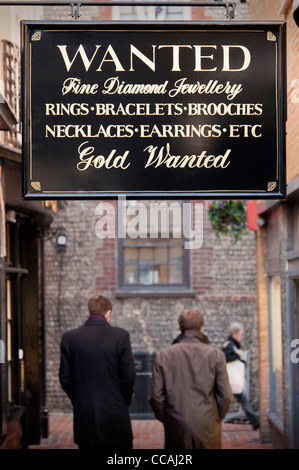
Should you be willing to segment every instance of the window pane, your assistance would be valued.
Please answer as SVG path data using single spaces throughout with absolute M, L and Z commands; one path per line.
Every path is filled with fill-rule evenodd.
M 10 361 L 7 365 L 7 384 L 8 402 L 12 402 L 13 401 L 12 392 L 12 365 Z
M 155 260 L 156 262 L 167 263 L 167 251 L 168 251 L 167 247 L 158 247 L 160 248 L 155 248 L 154 253 Z
M 12 284 L 10 279 L 6 280 L 6 305 L 7 303 L 6 308 L 7 313 L 6 314 L 7 320 L 12 320 Z
M 12 326 L 10 321 L 8 321 L 7 324 L 7 360 L 10 361 L 12 360 Z
M 138 283 L 138 266 L 130 265 L 128 265 L 124 267 L 124 283 L 127 284 L 134 284 Z
M 170 263 L 182 263 L 183 259 L 183 248 L 181 247 L 171 247 L 170 250 Z
M 144 264 L 144 263 L 148 264 L 153 261 L 153 249 L 151 248 L 140 248 L 140 264 Z
M 145 266 L 141 266 L 139 271 L 140 275 L 139 276 L 139 280 L 140 284 L 146 285 L 167 284 L 168 282 L 168 266 L 166 265 L 161 265 L 153 267 L 149 265 Z
M 139 283 L 144 285 L 148 285 L 157 284 L 158 282 L 159 274 L 157 270 L 153 269 L 153 267 L 148 265 L 146 266 L 142 265 L 141 267 L 140 265 L 139 276 Z
M 11 224 L 7 223 L 6 226 L 6 253 L 7 259 L 6 257 L 7 263 L 11 263 L 13 260 L 12 246 L 11 242 L 12 240 L 11 231 L 12 227 Z
M 6 332 L 7 336 L 6 340 L 7 344 L 7 352 L 6 350 L 7 358 L 7 383 L 8 401 L 11 402 L 13 401 L 13 375 L 12 371 L 13 363 L 12 364 L 13 358 L 13 327 L 12 322 L 13 318 L 12 303 L 13 298 L 12 287 L 12 283 L 10 279 L 7 279 L 6 282 Z
M 270 389 L 271 399 L 271 410 L 283 417 L 283 406 L 282 399 L 283 395 L 282 372 L 282 348 L 281 303 L 281 295 L 280 280 L 279 276 L 273 276 L 270 280 L 270 306 L 271 328 L 271 355 L 272 361 L 271 379 L 272 385 Z
M 138 248 L 134 247 L 136 248 L 124 248 L 124 260 L 126 264 L 129 262 L 133 261 L 137 262 L 138 258 Z
M 169 274 L 168 283 L 171 284 L 182 284 L 183 282 L 183 267 L 180 265 L 176 265 L 178 266 L 169 266 Z
M 158 271 L 158 283 L 161 284 L 167 284 L 168 282 L 168 266 L 166 265 L 161 265 L 157 267 Z

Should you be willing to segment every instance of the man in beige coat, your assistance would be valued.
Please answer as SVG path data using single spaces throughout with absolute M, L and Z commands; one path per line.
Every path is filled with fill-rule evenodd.
M 179 316 L 179 325 L 182 333 L 177 343 L 164 349 L 157 354 L 154 364 L 152 381 L 149 400 L 157 419 L 163 422 L 165 431 L 165 449 L 221 449 L 221 421 L 225 416 L 232 401 L 232 394 L 227 375 L 225 357 L 222 351 L 209 345 L 208 339 L 202 332 L 204 321 L 202 314 L 197 310 L 186 310 Z

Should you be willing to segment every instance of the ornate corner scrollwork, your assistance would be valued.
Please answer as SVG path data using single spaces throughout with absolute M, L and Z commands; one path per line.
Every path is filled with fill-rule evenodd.
M 34 41 L 39 41 L 41 38 L 41 31 L 37 31 L 31 36 L 31 40 Z
M 272 191 L 277 187 L 277 182 L 269 182 L 267 186 L 267 191 L 271 192 Z
M 272 41 L 276 42 L 277 39 L 275 35 L 270 31 L 268 31 L 267 34 L 267 39 L 268 41 Z
M 40 182 L 31 182 L 31 186 L 37 191 L 41 191 L 41 186 Z

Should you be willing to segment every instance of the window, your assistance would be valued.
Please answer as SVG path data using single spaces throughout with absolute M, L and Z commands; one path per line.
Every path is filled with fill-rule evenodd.
M 22 308 L 21 301 L 21 283 L 22 275 L 27 271 L 20 267 L 21 257 L 21 235 L 18 222 L 16 221 L 12 223 L 8 222 L 6 225 L 6 234 L 7 252 L 5 269 L 6 275 L 6 350 L 7 376 L 7 400 L 10 405 L 19 405 L 21 402 L 21 394 L 24 390 L 24 367 L 22 343 L 21 312 Z
M 291 417 L 292 433 L 292 448 L 299 448 L 299 363 L 295 361 L 291 355 L 291 411 L 292 419 Z M 295 284 L 296 294 L 296 310 L 292 312 L 293 321 L 291 326 L 292 328 L 292 340 L 295 340 L 295 348 L 292 347 L 291 351 L 295 353 L 295 359 L 298 360 L 298 349 L 299 327 L 299 279 L 294 280 Z
M 141 290 L 164 289 L 171 290 L 189 288 L 189 262 L 188 251 L 184 249 L 184 240 L 182 226 L 182 207 L 180 202 L 131 201 L 126 203 L 126 209 L 123 219 L 125 238 L 119 239 L 119 287 L 128 290 Z
M 281 295 L 280 276 L 272 276 L 270 279 L 270 304 L 269 302 L 270 308 L 270 362 L 270 412 L 274 414 L 277 418 L 282 420 L 283 412 L 283 399 L 282 364 L 282 338 L 281 305 Z
M 12 305 L 12 283 L 10 279 L 6 279 L 6 317 L 7 339 L 7 350 L 6 354 L 7 360 L 7 390 L 8 402 L 13 402 L 13 355 L 14 357 L 13 350 L 13 328 Z
M 187 6 L 186 7 L 178 6 L 159 6 L 158 4 L 155 6 L 116 6 L 112 7 L 112 19 L 114 20 L 129 21 L 127 20 L 152 21 L 163 21 L 167 20 L 174 21 L 186 21 L 191 19 L 191 7 Z

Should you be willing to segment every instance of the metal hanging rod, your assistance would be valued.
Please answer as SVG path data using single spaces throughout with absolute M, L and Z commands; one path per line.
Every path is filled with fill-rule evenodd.
M 71 10 L 70 16 L 76 20 L 81 16 L 80 7 L 83 6 L 89 7 L 100 6 L 180 6 L 184 7 L 188 6 L 197 7 L 221 7 L 226 9 L 226 17 L 230 19 L 230 20 L 235 18 L 236 2 L 225 2 L 221 0 L 215 0 L 214 2 L 186 1 L 179 0 L 165 1 L 156 0 L 156 1 L 139 0 L 135 1 L 120 0 L 112 1 L 96 1 L 84 0 L 76 2 L 77 1 L 53 1 L 0 1 L 0 6 L 69 6 Z
M 107 1 L 95 1 L 91 0 L 73 1 L 53 1 L 49 0 L 40 1 L 36 0 L 30 1 L 4 1 L 0 0 L 0 6 L 44 6 L 48 5 L 53 6 L 68 6 L 72 4 L 78 4 L 86 6 L 118 6 L 122 5 L 129 6 L 157 6 L 161 5 L 166 6 L 173 6 L 177 5 L 182 6 L 222 7 L 231 6 L 235 7 L 237 2 L 225 2 L 221 0 L 217 0 L 208 2 L 194 1 L 183 1 L 181 0 L 163 1 L 156 0 L 156 1 L 139 0 L 135 1 L 120 0 L 114 1 L 113 0 Z

